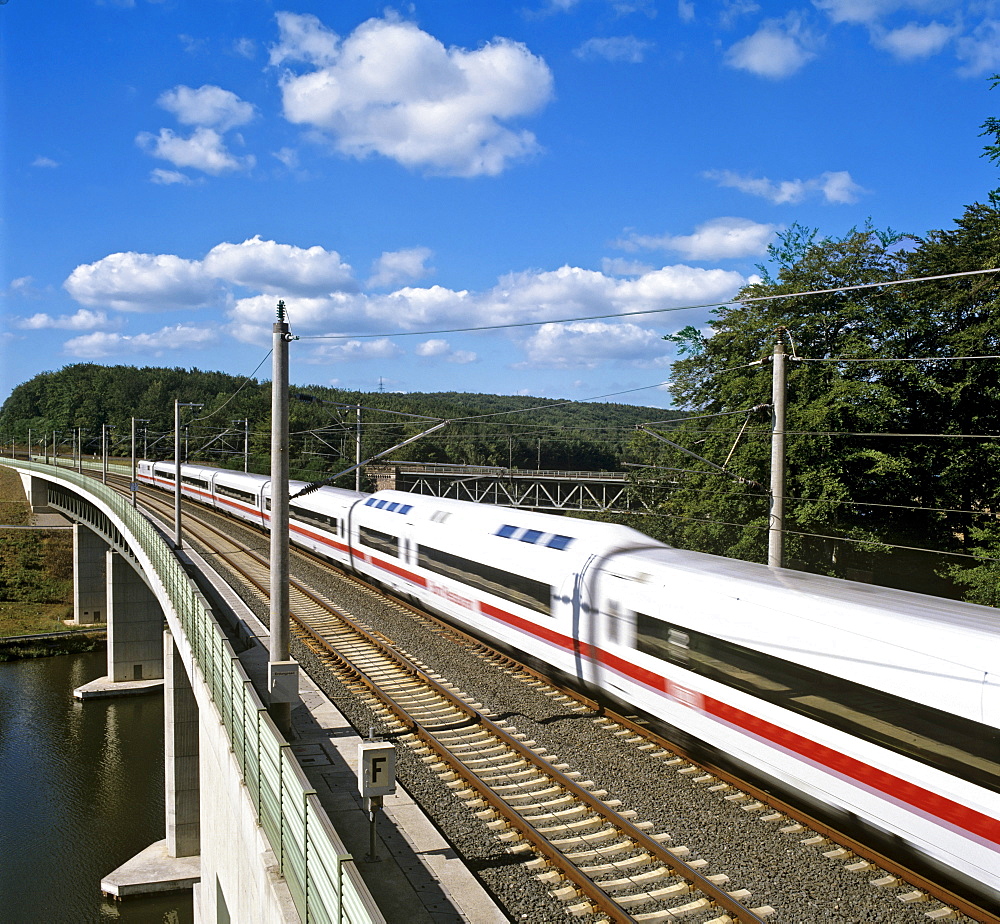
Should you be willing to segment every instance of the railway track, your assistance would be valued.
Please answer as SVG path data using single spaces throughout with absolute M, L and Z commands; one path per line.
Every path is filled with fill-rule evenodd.
M 704 861 L 688 863 L 682 858 L 687 848 L 665 846 L 670 837 L 647 834 L 652 823 L 639 821 L 590 781 L 585 781 L 534 742 L 486 714 L 481 705 L 420 666 L 349 613 L 292 579 L 288 594 L 294 634 L 348 685 L 359 687 L 374 698 L 406 744 L 434 763 L 432 768 L 511 850 L 533 850 L 544 865 L 552 893 L 574 915 L 597 914 L 610 921 L 655 924 L 687 918 L 696 912 L 712 912 L 705 924 L 759 924 L 774 912 L 769 906 L 749 908 L 747 890 L 727 891 L 728 876 L 703 874 Z M 246 548 L 200 516 L 189 514 L 185 519 L 188 531 L 266 598 L 269 575 L 268 558 Z
M 685 919 L 699 922 L 763 921 L 774 912 L 769 905 L 752 906 L 751 895 L 721 873 L 709 874 L 705 860 L 690 860 L 690 850 L 653 831 L 654 824 L 637 816 L 551 753 L 415 659 L 355 617 L 293 582 L 290 605 L 297 622 L 294 634 L 346 686 L 360 692 L 388 726 L 513 853 L 532 851 L 537 858 L 529 863 L 569 913 L 594 915 L 603 920 L 657 922 Z M 659 757 L 661 766 L 761 819 L 858 873 L 876 869 L 871 863 L 829 840 L 829 830 L 808 830 L 792 817 L 751 795 L 738 782 L 691 762 L 625 719 L 596 716 L 591 721 L 641 754 Z M 188 525 L 266 599 L 267 561 L 198 516 L 188 515 Z M 576 712 L 590 714 L 594 704 L 572 698 L 477 642 L 466 641 L 478 654 L 519 682 L 532 683 L 542 694 Z M 957 918 L 954 908 L 923 906 L 931 919 Z M 927 901 L 928 893 L 921 890 L 896 891 L 901 901 Z M 884 887 L 900 886 L 899 878 L 886 874 L 873 881 Z M 380 600 L 380 604 L 411 612 L 403 603 Z M 170 503 L 154 498 L 169 512 Z M 976 920 L 997 920 L 974 913 Z M 361 582 L 344 576 L 356 588 Z

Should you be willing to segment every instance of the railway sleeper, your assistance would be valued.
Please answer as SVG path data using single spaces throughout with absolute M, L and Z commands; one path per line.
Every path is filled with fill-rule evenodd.
M 658 924 L 676 920 L 713 907 L 712 902 L 704 897 L 689 903 L 671 908 L 634 915 L 633 919 L 640 924 Z
M 629 839 L 623 838 L 619 843 L 612 845 L 593 845 L 585 843 L 578 850 L 574 850 L 566 854 L 567 858 L 577 864 L 588 861 L 605 861 L 616 854 L 630 853 L 634 855 L 638 849 L 633 841 Z M 651 838 L 661 844 L 665 844 L 671 839 L 669 834 L 650 834 Z M 688 862 L 689 866 L 695 867 L 694 862 Z
M 533 802 L 516 808 L 519 813 L 524 816 L 547 813 L 555 810 L 562 806 L 574 805 L 576 801 L 575 797 L 568 793 L 558 794 L 556 798 Z
M 611 875 L 624 873 L 636 867 L 649 866 L 657 861 L 649 854 L 644 852 L 626 859 L 586 867 L 580 866 L 580 871 L 592 879 L 605 875 Z
M 516 783 L 494 786 L 493 790 L 509 803 L 524 800 L 531 800 L 557 794 L 563 791 L 559 785 L 546 785 L 545 789 L 529 790 L 525 787 L 532 784 Z M 548 778 L 543 777 L 539 779 L 538 784 L 549 784 Z
M 671 870 L 664 868 L 659 868 L 624 878 L 614 880 L 596 879 L 598 885 L 606 892 L 613 892 L 646 887 L 652 884 L 660 882 L 665 879 L 675 878 L 675 874 Z
M 526 760 L 522 758 L 517 758 L 508 763 L 497 766 L 486 768 L 478 774 L 484 781 L 495 779 L 511 779 L 523 774 L 530 775 L 539 774 L 535 768 L 530 766 Z
M 601 816 L 590 816 L 576 820 L 572 820 L 557 824 L 540 826 L 536 824 L 535 829 L 541 834 L 551 839 L 552 835 L 569 835 L 588 830 L 600 829 L 607 823 Z
M 616 829 L 610 827 L 593 833 L 581 834 L 572 837 L 552 839 L 551 844 L 563 853 L 574 848 L 581 848 L 594 847 L 618 840 L 628 845 L 628 849 L 634 849 L 634 842 L 624 836 Z
M 668 886 L 646 892 L 640 892 L 628 895 L 619 895 L 614 898 L 615 902 L 625 909 L 634 908 L 652 901 L 664 901 L 677 898 L 682 895 L 690 893 L 693 889 L 692 883 L 681 880 Z M 605 889 L 604 884 L 600 886 Z

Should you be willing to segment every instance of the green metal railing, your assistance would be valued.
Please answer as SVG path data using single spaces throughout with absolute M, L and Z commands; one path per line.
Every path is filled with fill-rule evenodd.
M 165 596 L 190 645 L 196 663 L 227 734 L 259 822 L 273 850 L 302 921 L 335 924 L 384 924 L 384 920 L 298 763 L 294 760 L 288 743 L 274 725 L 237 656 L 200 593 L 184 571 L 168 543 L 149 520 L 113 489 L 69 469 L 3 459 L 4 464 L 69 483 L 97 500 L 137 550 L 137 558 L 149 561 L 148 578 L 161 584 Z

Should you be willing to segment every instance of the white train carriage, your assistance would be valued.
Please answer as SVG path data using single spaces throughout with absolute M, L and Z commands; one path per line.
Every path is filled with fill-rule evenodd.
M 290 481 L 289 492 L 292 497 L 289 504 L 289 529 L 290 541 L 318 555 L 345 567 L 350 566 L 349 524 L 352 508 L 359 502 L 371 496 L 360 492 L 335 488 L 324 488 L 299 497 L 294 496 L 298 491 L 307 486 L 306 482 Z M 269 480 L 262 489 L 266 521 L 270 523 L 271 487 Z
M 1000 621 L 994 609 L 669 548 L 632 529 L 577 519 L 389 491 L 369 495 L 323 487 L 290 502 L 290 540 L 386 585 L 499 645 L 646 714 L 757 773 L 766 783 L 800 794 L 818 809 L 851 816 L 869 831 L 904 844 L 924 861 L 948 871 L 988 903 L 1000 906 Z M 271 486 L 267 477 L 213 470 L 210 499 L 204 496 L 204 467 L 182 469 L 182 492 L 267 528 Z M 139 480 L 173 490 L 173 465 L 142 462 Z
M 920 595 L 671 549 L 620 555 L 597 570 L 589 585 L 597 603 L 585 635 L 601 688 L 616 699 L 647 712 L 791 791 L 805 795 L 817 809 L 849 815 L 885 836 L 902 836 L 917 853 L 963 878 L 970 891 L 1000 892 L 1000 676 L 996 671 L 1000 640 L 995 610 Z
M 354 567 L 393 589 L 418 599 L 427 607 L 536 661 L 575 676 L 575 654 L 566 640 L 573 636 L 579 593 L 574 580 L 592 557 L 608 554 L 613 547 L 640 548 L 659 545 L 645 535 L 625 527 L 531 512 L 391 491 L 379 491 L 354 508 L 351 537 Z

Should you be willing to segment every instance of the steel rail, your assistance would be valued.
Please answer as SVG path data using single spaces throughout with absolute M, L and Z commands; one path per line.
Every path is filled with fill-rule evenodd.
M 743 924 L 763 924 L 764 920 L 731 894 L 666 849 L 655 840 L 495 723 L 433 678 L 390 644 L 293 579 L 289 585 L 296 594 L 340 620 L 346 627 L 400 670 L 429 688 L 449 706 L 498 739 L 517 756 L 569 793 L 603 821 L 613 826 L 621 836 L 649 854 L 687 882 L 688 890 L 702 893 L 710 903 L 733 915 Z M 398 720 L 438 753 L 449 769 L 459 776 L 512 828 L 552 865 L 599 911 L 624 924 L 636 920 L 592 879 L 584 873 L 526 819 L 504 800 L 475 772 L 435 736 L 432 725 L 418 720 L 363 669 L 340 652 L 296 614 L 294 605 L 292 611 L 296 634 L 307 637 L 328 657 L 332 657 L 349 669 L 364 685 Z M 217 549 L 213 551 L 266 597 L 269 591 L 244 564 L 248 556 L 262 572 L 268 570 L 262 557 L 242 547 L 211 524 L 197 517 L 189 517 L 188 522 L 194 522 L 238 547 L 242 562 L 235 561 L 232 555 Z M 453 721 L 444 727 L 455 729 Z
M 583 803 L 597 815 L 618 829 L 623 836 L 654 857 L 688 882 L 691 890 L 704 893 L 712 903 L 735 915 L 739 921 L 754 924 L 764 920 L 727 892 L 665 849 L 656 841 L 496 724 L 481 712 L 458 697 L 399 652 L 386 646 L 344 614 L 338 614 L 358 634 L 393 660 L 397 666 L 420 681 L 479 726 L 501 741 L 517 755 Z M 582 892 L 601 912 L 611 915 L 616 921 L 629 922 L 635 920 L 595 882 L 583 873 L 525 819 L 445 745 L 438 740 L 431 726 L 418 721 L 374 680 L 344 655 L 331 647 L 322 636 L 307 626 L 300 626 L 324 652 L 344 665 L 407 727 L 435 750 L 449 768 L 470 785 L 484 801 Z M 444 726 L 454 730 L 454 723 Z
M 1000 924 L 1000 916 L 983 907 L 972 900 L 936 882 L 790 803 L 709 761 L 693 758 L 685 748 L 659 734 L 648 725 L 608 707 L 607 703 L 594 700 L 579 691 L 513 659 L 507 654 L 494 648 L 486 641 L 398 598 L 392 597 L 395 603 L 417 616 L 460 637 L 486 653 L 485 657 L 500 661 L 512 669 L 528 675 L 546 684 L 627 729 L 703 768 L 721 781 L 745 791 L 755 799 L 824 836 L 861 858 L 873 863 L 945 904 L 949 905 L 981 924 Z M 374 591 L 376 590 L 370 583 L 356 575 L 342 574 L 346 579 Z M 297 553 L 328 566 L 327 561 L 298 549 Z

